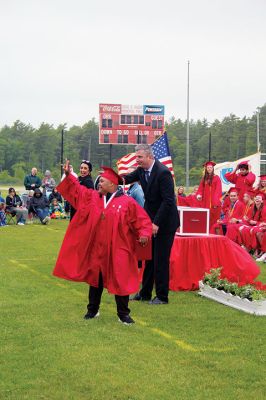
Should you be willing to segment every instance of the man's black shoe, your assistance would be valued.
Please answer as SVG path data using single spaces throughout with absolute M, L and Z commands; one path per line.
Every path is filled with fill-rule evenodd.
M 97 313 L 87 312 L 84 317 L 85 320 L 86 318 L 86 320 L 95 318 L 99 317 L 100 314 L 99 311 Z
M 143 297 L 138 293 L 136 294 L 129 299 L 132 301 L 149 301 L 152 299 L 145 297 Z
M 126 325 L 131 325 L 135 323 L 135 321 L 128 315 L 124 315 L 126 316 L 119 316 L 119 320 L 118 321 Z
M 151 305 L 155 305 L 168 304 L 168 301 L 165 301 L 161 300 L 156 296 L 157 297 L 153 297 L 155 298 L 148 303 Z

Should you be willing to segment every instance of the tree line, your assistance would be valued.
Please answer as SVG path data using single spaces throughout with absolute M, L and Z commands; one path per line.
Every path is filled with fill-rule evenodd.
M 66 129 L 64 123 L 56 127 L 47 123 L 42 123 L 39 128 L 35 128 L 18 120 L 11 126 L 4 125 L 0 130 L 0 184 L 22 184 L 25 175 L 29 173 L 33 166 L 38 168 L 40 177 L 44 174 L 45 170 L 49 169 L 56 180 L 60 181 L 61 137 L 61 133 L 64 129 L 64 157 L 68 157 L 77 172 L 81 159 L 89 159 L 93 164 L 93 176 L 96 176 L 101 166 L 111 164 L 115 166 L 117 160 L 124 155 L 134 151 L 134 145 L 113 145 L 110 152 L 110 146 L 98 144 L 98 123 L 92 119 L 81 126 L 76 126 Z M 209 141 L 211 133 L 211 159 L 218 163 L 229 160 L 235 160 L 257 152 L 257 118 L 255 114 L 250 117 L 237 118 L 233 113 L 221 120 L 216 120 L 210 124 L 206 119 L 194 121 L 190 120 L 190 139 L 189 143 L 190 163 L 190 185 L 198 183 L 202 173 L 202 164 L 209 158 Z M 185 181 L 186 157 L 186 121 L 172 117 L 165 125 L 168 136 L 170 149 L 173 161 L 176 180 L 176 185 L 183 185 Z M 259 128 L 260 134 L 261 151 L 266 153 L 266 104 L 260 108 Z

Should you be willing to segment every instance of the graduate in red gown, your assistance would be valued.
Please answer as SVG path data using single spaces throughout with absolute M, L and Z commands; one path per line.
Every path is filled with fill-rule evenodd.
M 264 228 L 266 221 L 266 207 L 264 204 L 264 194 L 258 193 L 254 199 L 254 203 L 251 209 L 250 214 L 250 219 L 248 220 L 248 224 L 244 226 L 239 229 L 241 234 L 242 244 L 248 251 L 257 249 L 258 243 L 256 234 L 264 230 Z
M 198 201 L 201 201 L 202 207 L 210 209 L 210 231 L 212 227 L 220 217 L 221 209 L 222 187 L 220 177 L 214 174 L 214 167 L 216 163 L 212 161 L 207 161 L 204 165 L 204 175 L 200 182 L 196 197 Z
M 242 202 L 238 200 L 238 190 L 235 188 L 230 188 L 228 192 L 229 194 L 230 203 L 230 207 L 227 209 L 225 214 L 224 219 L 219 219 L 216 224 L 213 225 L 212 233 L 213 231 L 213 233 L 222 235 L 226 233 L 227 227 L 230 224 L 235 223 L 239 220 L 243 218 L 245 206 Z
M 64 197 L 77 211 L 67 230 L 53 273 L 55 276 L 74 281 L 85 282 L 90 285 L 88 311 L 84 318 L 91 319 L 98 316 L 103 288 L 107 288 L 109 292 L 115 295 L 117 306 L 117 313 L 120 321 L 126 324 L 135 323 L 129 315 L 130 311 L 128 307 L 129 295 L 136 292 L 139 288 L 138 269 L 136 250 L 138 241 L 142 246 L 146 246 L 151 237 L 152 231 L 152 223 L 146 212 L 133 198 L 126 196 L 118 186 L 121 178 L 110 168 L 103 167 L 104 171 L 100 178 L 98 191 L 83 187 L 69 172 L 69 164 L 67 160 L 64 170 L 67 176 L 57 188 Z
M 255 188 L 254 189 L 255 194 L 259 193 L 263 193 L 266 198 L 266 175 L 264 174 L 259 176 L 260 180 L 257 187 Z
M 254 192 L 252 191 L 250 192 L 246 192 L 243 197 L 243 202 L 245 206 L 244 210 L 243 217 L 239 219 L 237 219 L 235 223 L 231 223 L 227 225 L 227 227 L 226 236 L 233 241 L 241 245 L 242 241 L 239 229 L 243 226 L 248 224 L 248 222 L 251 217 L 251 211 L 253 203 Z
M 255 174 L 254 174 L 249 170 L 249 166 L 248 161 L 241 161 L 232 172 L 225 173 L 225 177 L 229 182 L 233 183 L 238 190 L 239 192 L 239 200 L 242 200 L 243 198 L 244 193 L 251 190 L 256 178 Z
M 199 187 L 197 184 L 196 187 L 195 185 L 191 194 L 190 194 L 185 197 L 179 196 L 177 196 L 177 205 L 180 206 L 193 207 L 200 208 L 204 207 L 202 205 L 202 201 L 197 199 L 197 192 Z

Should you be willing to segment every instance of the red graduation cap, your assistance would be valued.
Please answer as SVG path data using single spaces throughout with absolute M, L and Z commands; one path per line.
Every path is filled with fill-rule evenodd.
M 214 167 L 216 164 L 215 162 L 211 161 L 207 161 L 203 164 L 204 167 L 208 167 L 206 166 L 210 165 Z
M 233 192 L 236 192 L 238 194 L 239 193 L 239 189 L 235 187 L 231 187 L 228 191 L 228 195 L 229 194 Z
M 255 197 L 258 196 L 262 196 L 263 201 L 266 197 L 265 193 L 261 191 L 260 191 L 256 193 Z
M 264 174 L 265 175 L 261 175 L 259 176 L 261 181 L 265 181 L 266 179 L 266 175 Z
M 243 194 L 245 195 L 246 194 L 250 196 L 252 199 L 255 195 L 255 192 L 252 190 L 246 190 Z
M 103 166 L 102 168 L 103 172 L 100 174 L 101 176 L 107 179 L 116 185 L 124 183 L 122 179 L 112 168 Z
M 249 164 L 249 160 L 245 160 L 240 162 L 239 162 L 238 167 L 239 169 L 242 165 L 243 166 L 248 168 Z

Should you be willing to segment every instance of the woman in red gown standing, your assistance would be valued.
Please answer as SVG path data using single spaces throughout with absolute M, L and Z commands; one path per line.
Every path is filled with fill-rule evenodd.
M 216 223 L 220 216 L 221 208 L 222 187 L 220 177 L 214 174 L 214 167 L 216 163 L 212 161 L 208 161 L 203 164 L 204 168 L 204 175 L 200 182 L 196 197 L 200 201 L 203 208 L 209 208 L 210 212 L 210 232 L 212 227 Z

